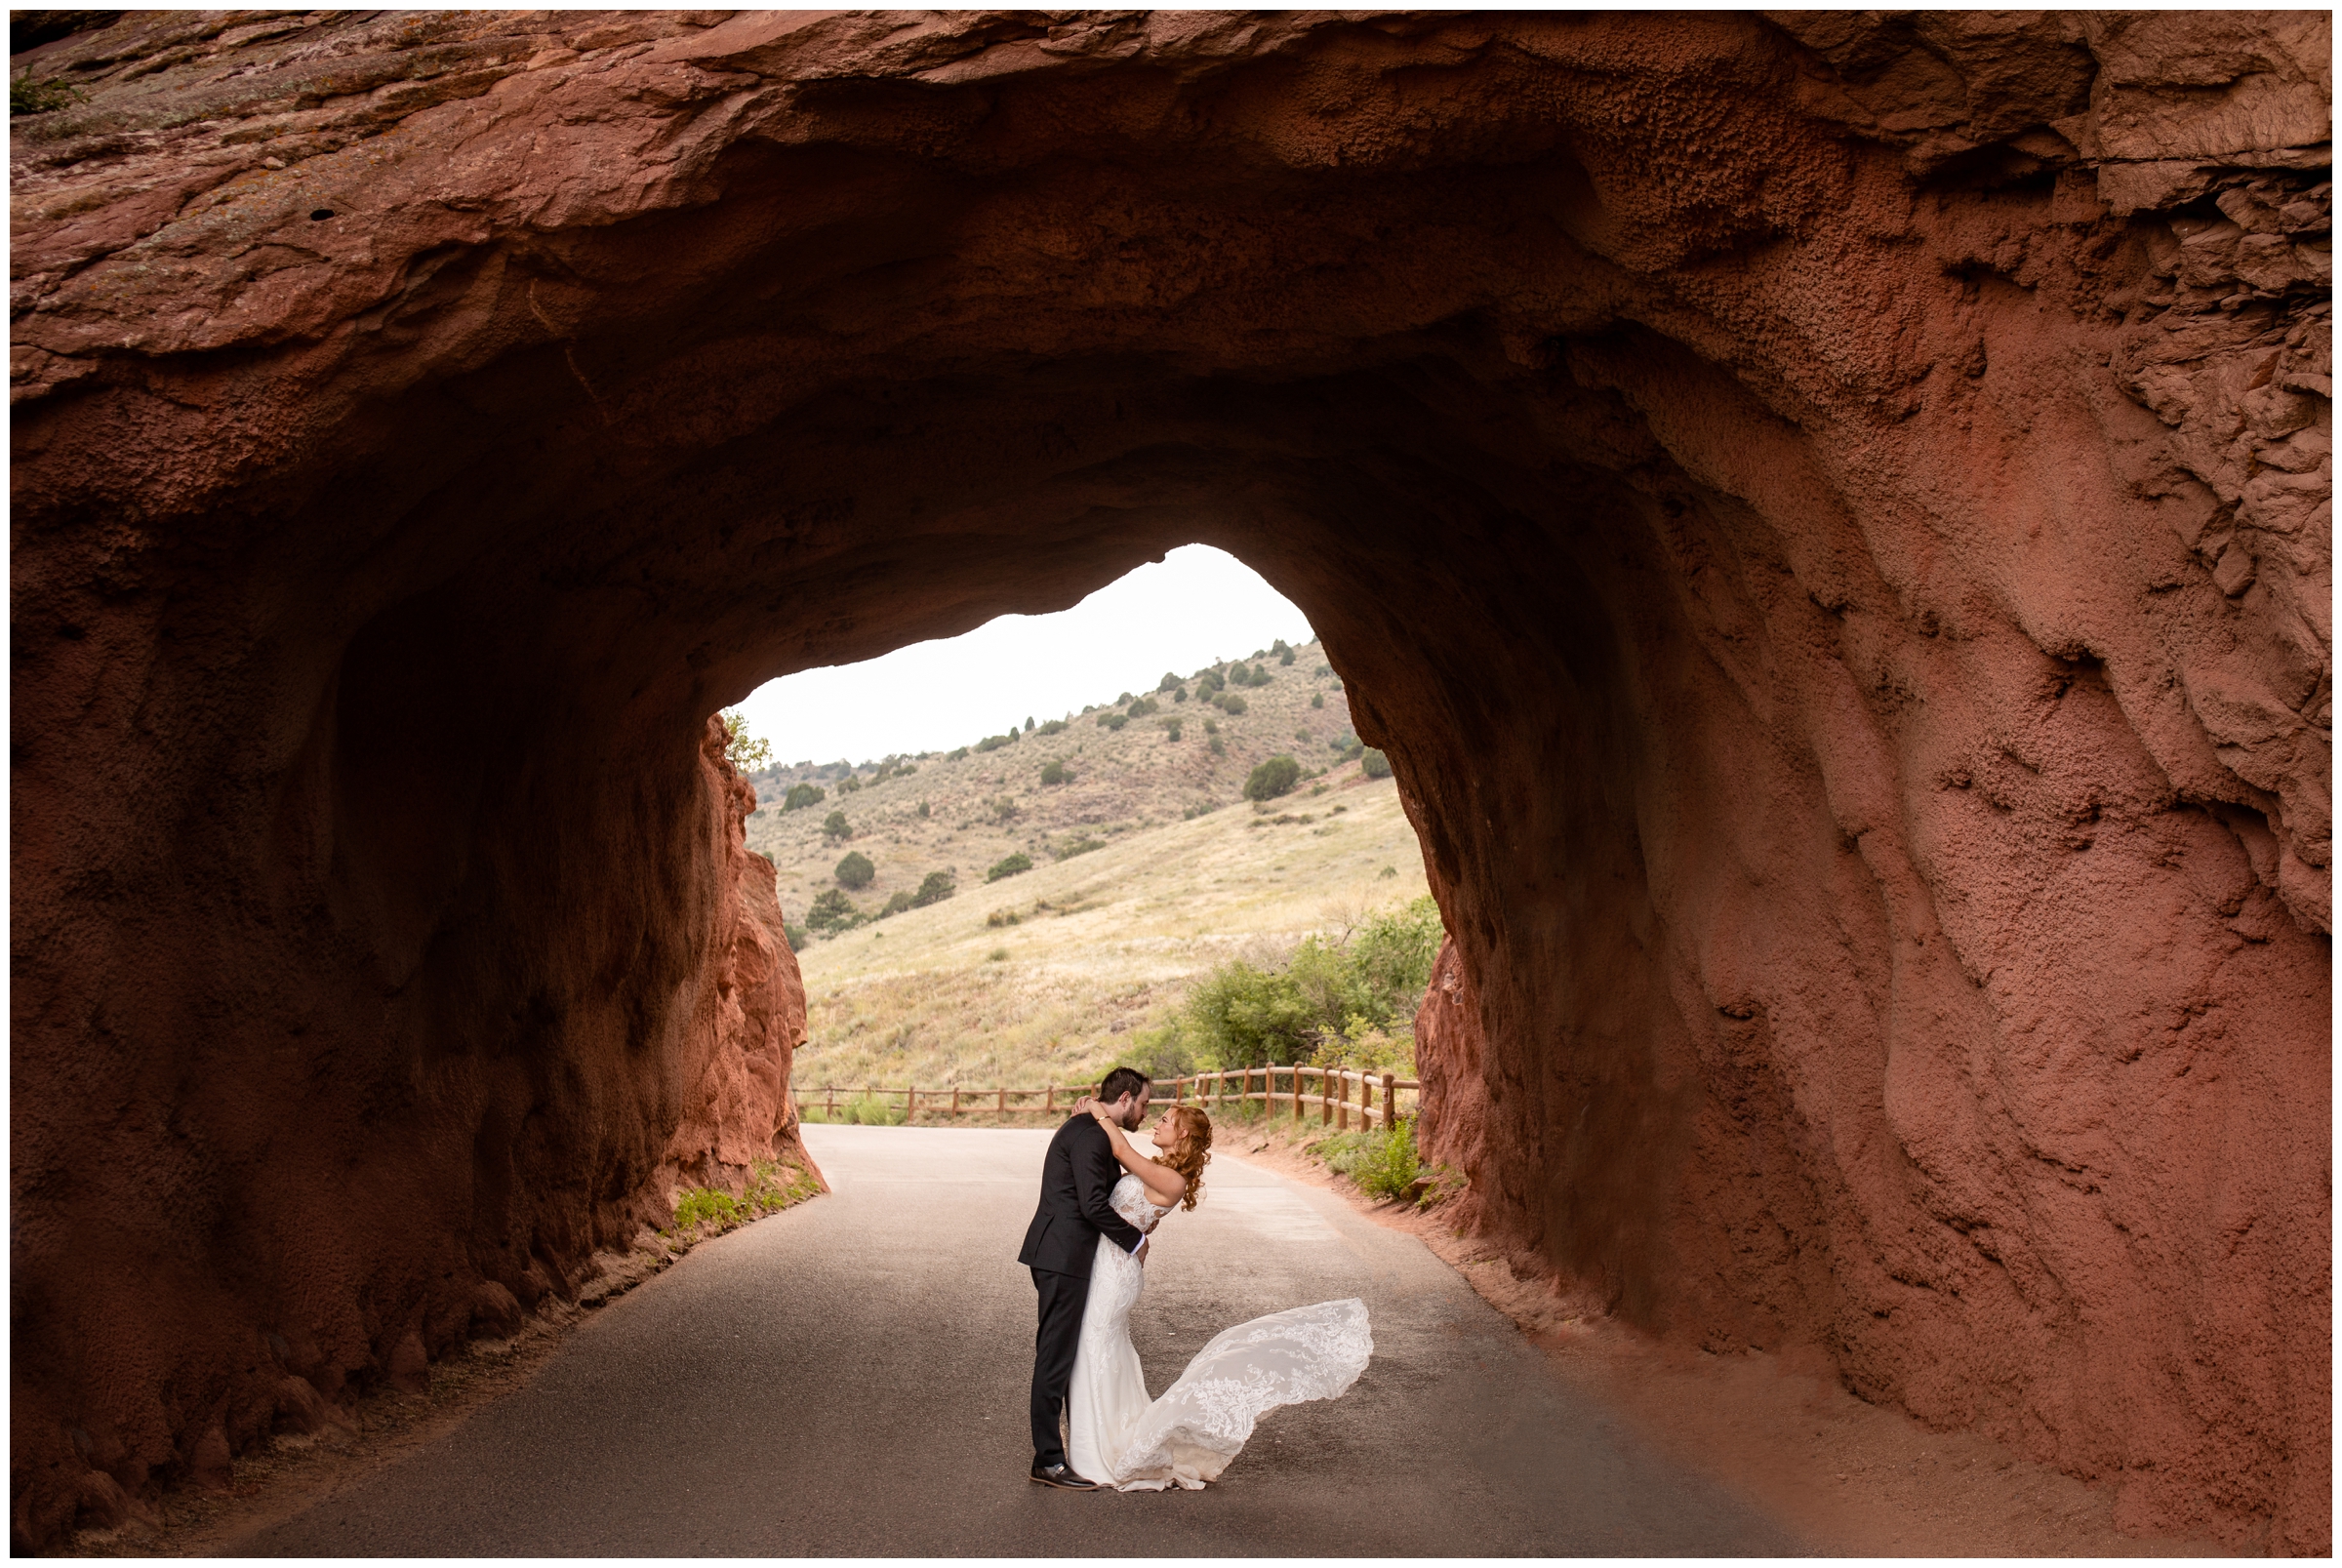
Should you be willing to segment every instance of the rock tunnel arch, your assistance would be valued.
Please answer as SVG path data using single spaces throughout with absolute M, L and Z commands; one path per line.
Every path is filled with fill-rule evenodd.
M 2301 23 L 2237 22 L 2224 82 L 2173 84 L 2215 22 L 1515 19 L 503 18 L 196 39 L 245 86 L 173 67 L 134 93 L 108 73 L 172 44 L 146 20 L 44 46 L 97 85 L 90 123 L 19 159 L 15 598 L 15 1528 L 31 1545 L 166 1475 L 212 1471 L 272 1424 L 520 1309 L 643 1221 L 675 1168 L 721 1171 L 791 1138 L 779 1079 L 802 1018 L 704 720 L 765 678 L 1071 600 L 1182 543 L 1229 548 L 1305 610 L 1401 782 L 1453 939 L 1421 1022 L 1431 1147 L 1474 1173 L 1464 1214 L 1529 1270 L 1650 1327 L 1716 1347 L 1818 1343 L 1856 1390 L 2124 1484 L 2132 1523 L 2326 1540 L 2327 767 L 2326 335 L 2313 281 L 2324 102 Z M 2186 253 L 2213 205 L 2290 249 Z M 2241 133 L 2218 101 L 2279 104 Z

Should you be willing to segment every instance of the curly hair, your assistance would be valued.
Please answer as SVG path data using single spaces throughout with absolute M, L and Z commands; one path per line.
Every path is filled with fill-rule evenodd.
M 1176 1105 L 1167 1108 L 1166 1114 L 1174 1119 L 1179 1133 L 1174 1143 L 1158 1150 L 1161 1162 L 1180 1173 L 1187 1181 L 1187 1191 L 1181 1206 L 1185 1210 L 1192 1210 L 1198 1201 L 1202 1188 L 1201 1170 L 1209 1162 L 1213 1129 L 1209 1117 L 1199 1106 Z

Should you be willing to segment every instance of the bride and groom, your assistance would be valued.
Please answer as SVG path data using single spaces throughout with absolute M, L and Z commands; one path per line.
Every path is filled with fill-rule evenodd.
M 1141 1155 L 1129 1141 L 1149 1109 L 1150 1085 L 1143 1073 L 1117 1067 L 1053 1137 L 1044 1160 L 1039 1203 L 1018 1260 L 1031 1269 L 1040 1308 L 1030 1395 L 1034 1483 L 1078 1490 L 1201 1488 L 1242 1448 L 1260 1415 L 1277 1405 L 1339 1396 L 1359 1377 L 1373 1349 L 1364 1304 L 1352 1298 L 1287 1309 L 1235 1326 L 1214 1337 L 1160 1398 L 1150 1399 L 1128 1328 L 1154 1229 L 1167 1215 L 1197 1205 L 1212 1137 L 1211 1121 L 1197 1106 L 1171 1105 L 1151 1131 L 1156 1157 Z

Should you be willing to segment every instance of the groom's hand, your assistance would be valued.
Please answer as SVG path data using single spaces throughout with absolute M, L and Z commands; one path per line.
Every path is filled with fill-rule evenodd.
M 1151 1235 L 1143 1235 L 1139 1245 L 1133 1250 L 1131 1255 L 1135 1260 L 1143 1265 L 1151 1243 Z

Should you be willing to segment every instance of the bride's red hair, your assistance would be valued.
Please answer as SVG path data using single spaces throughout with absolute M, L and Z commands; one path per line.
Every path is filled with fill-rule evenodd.
M 1160 1162 L 1180 1172 L 1187 1183 L 1187 1190 L 1181 1208 L 1192 1211 L 1199 1198 L 1202 1186 L 1200 1172 L 1209 1160 L 1213 1130 L 1209 1117 L 1200 1107 L 1176 1104 L 1166 1111 L 1179 1131 L 1171 1146 L 1158 1150 Z

